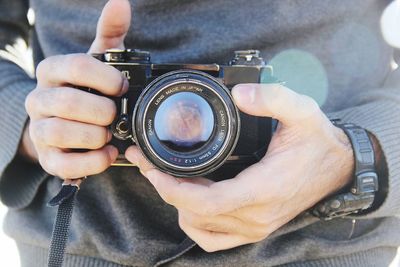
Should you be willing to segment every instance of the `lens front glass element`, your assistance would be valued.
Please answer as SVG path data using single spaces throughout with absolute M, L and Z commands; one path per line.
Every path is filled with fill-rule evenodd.
M 219 81 L 205 73 L 195 71 L 180 70 L 169 72 L 155 79 L 142 92 L 136 104 L 132 121 L 135 142 L 140 148 L 145 157 L 155 166 L 161 170 L 178 177 L 187 177 L 204 175 L 214 170 L 224 163 L 231 154 L 235 146 L 239 136 L 240 123 L 238 111 L 226 87 Z
M 191 152 L 203 146 L 208 140 L 212 134 L 214 127 L 214 114 L 209 104 L 205 99 L 194 93 L 190 92 L 180 92 L 169 97 L 161 104 L 156 112 L 154 122 L 155 133 L 163 145 L 172 150 L 180 152 Z

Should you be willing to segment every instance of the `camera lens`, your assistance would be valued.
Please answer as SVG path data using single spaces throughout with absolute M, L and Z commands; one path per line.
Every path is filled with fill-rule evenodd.
M 210 106 L 206 100 L 195 93 L 187 92 L 181 92 L 173 95 L 162 102 L 155 114 L 154 125 L 155 133 L 163 145 L 164 145 L 169 149 L 180 152 L 189 153 L 200 148 L 209 140 L 214 128 L 214 115 Z
M 236 145 L 239 134 L 240 124 L 238 111 L 227 88 L 220 82 L 211 76 L 203 72 L 182 70 L 167 73 L 157 78 L 144 89 L 136 103 L 132 121 L 134 138 L 136 143 L 142 151 L 144 156 L 155 166 L 161 170 L 174 176 L 185 177 L 204 175 L 210 173 L 224 163 L 231 154 Z

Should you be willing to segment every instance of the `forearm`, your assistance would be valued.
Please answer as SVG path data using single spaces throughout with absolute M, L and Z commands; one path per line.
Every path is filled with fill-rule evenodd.
M 25 110 L 24 105 L 26 97 L 36 86 L 36 81 L 28 75 L 28 70 L 32 69 L 30 60 L 26 60 L 29 31 L 30 27 L 26 18 L 28 7 L 28 1 L 24 0 L 8 1 L 0 0 L 0 101 L 1 105 L 0 128 L 0 198 L 3 203 L 11 208 L 22 208 L 27 206 L 35 196 L 38 188 L 44 179 L 48 176 L 38 164 L 31 163 L 22 156 L 32 154 L 32 147 L 29 146 L 29 136 L 28 132 L 24 130 L 28 120 L 28 116 Z

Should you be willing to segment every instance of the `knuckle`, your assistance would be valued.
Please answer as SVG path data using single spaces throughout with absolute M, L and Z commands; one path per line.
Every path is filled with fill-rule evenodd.
M 50 152 L 46 149 L 43 153 L 39 153 L 39 162 L 43 169 L 48 173 L 52 175 L 57 176 L 64 179 L 67 178 L 75 178 L 77 168 L 71 164 L 67 157 L 65 157 L 66 153 L 64 152 Z
M 304 118 L 310 118 L 321 117 L 317 115 L 319 115 L 321 114 L 319 105 L 318 104 L 312 97 L 305 95 L 300 95 L 301 101 L 301 109 L 303 110 Z
M 53 171 L 49 168 L 49 165 L 47 161 L 45 159 L 44 161 L 44 156 L 41 154 L 39 154 L 38 157 L 39 163 L 43 169 L 44 170 L 49 174 L 54 175 Z
M 209 231 L 216 232 L 223 232 L 227 229 L 224 229 L 224 227 L 214 222 L 208 221 L 203 221 L 205 222 L 200 222 L 199 225 L 200 228 L 205 229 Z
M 258 225 L 262 227 L 267 227 L 271 220 L 270 218 L 266 216 L 262 216 L 257 214 L 253 214 L 249 216 L 249 220 Z
M 269 87 L 268 86 L 268 91 L 264 90 L 261 90 L 261 94 L 262 94 L 260 99 L 266 104 L 265 107 L 270 107 L 268 108 L 272 110 L 279 109 L 281 106 L 286 105 L 286 100 L 287 100 L 284 96 L 283 90 L 287 90 L 280 84 L 274 84 Z
M 103 34 L 103 37 L 110 38 L 114 38 L 120 36 L 121 36 L 126 33 L 127 29 L 125 25 L 123 24 L 112 24 L 108 26 L 109 28 L 109 32 L 108 30 L 107 34 Z
M 208 243 L 203 242 L 199 242 L 198 245 L 205 251 L 209 253 L 215 252 L 219 250 L 222 250 L 216 245 L 210 244 L 213 242 L 206 242 Z
M 307 95 L 302 95 L 303 101 L 308 108 L 309 106 L 309 109 L 313 109 L 314 110 L 319 109 L 319 105 L 318 104 L 315 100 L 315 99 Z
M 51 73 L 57 66 L 59 64 L 64 61 L 65 56 L 63 55 L 56 55 L 47 58 L 41 61 L 36 68 L 36 77 L 39 83 L 40 82 L 44 82 L 48 81 L 50 76 L 49 73 Z
M 218 245 L 213 242 L 212 237 L 213 232 L 209 232 L 210 235 L 200 234 L 202 235 L 201 237 L 192 235 L 190 230 L 188 230 L 188 225 L 192 224 L 186 220 L 188 219 L 187 213 L 184 217 L 180 211 L 179 210 L 178 223 L 180 228 L 201 247 L 204 251 L 209 252 L 214 252 L 219 250 L 222 249 L 218 247 Z
M 53 59 L 53 57 L 50 57 L 45 59 L 40 62 L 39 63 L 36 68 L 36 77 L 38 81 L 42 81 L 45 80 L 47 75 L 50 63 Z
M 36 107 L 38 107 L 37 102 L 37 89 L 31 91 L 27 96 L 25 100 L 25 108 L 29 116 L 32 116 L 35 112 Z
M 166 188 L 161 188 L 159 187 L 158 189 L 161 197 L 162 197 L 165 202 L 171 205 L 175 205 L 176 200 L 175 199 L 174 195 L 171 190 L 165 189 Z
M 42 167 L 47 173 L 52 175 L 56 175 L 55 169 L 54 166 L 53 160 L 46 152 L 42 153 L 39 152 L 38 158 L 39 162 Z
M 269 97 L 275 101 L 278 100 L 282 100 L 282 91 L 286 89 L 280 84 L 273 84 L 272 86 L 268 87 Z
M 249 215 L 248 214 L 248 219 L 260 227 L 264 229 L 268 228 L 273 220 L 272 214 L 271 216 L 268 212 L 269 211 L 265 211 L 263 214 L 257 213 L 253 213 Z
M 62 178 L 71 178 L 74 176 L 73 173 L 73 168 L 71 168 L 71 164 L 63 157 L 59 156 L 60 157 L 55 157 L 55 158 L 51 160 L 51 169 L 54 170 L 54 174 Z
M 45 66 L 45 63 L 46 59 L 38 63 L 37 67 L 36 68 L 35 75 L 38 81 L 40 81 L 42 79 Z

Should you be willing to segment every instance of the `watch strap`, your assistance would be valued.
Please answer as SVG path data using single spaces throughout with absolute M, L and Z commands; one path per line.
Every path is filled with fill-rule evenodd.
M 375 167 L 375 158 L 372 143 L 365 129 L 350 123 L 346 123 L 342 124 L 337 121 L 332 121 L 334 125 L 342 129 L 349 139 L 353 148 L 354 158 L 354 175 L 353 182 L 348 192 L 341 193 L 327 198 L 316 205 L 312 208 L 312 213 L 316 216 L 322 219 L 327 220 L 338 217 L 342 217 L 347 215 L 359 213 L 370 208 L 374 202 L 375 196 L 375 192 L 378 191 L 378 178 Z

